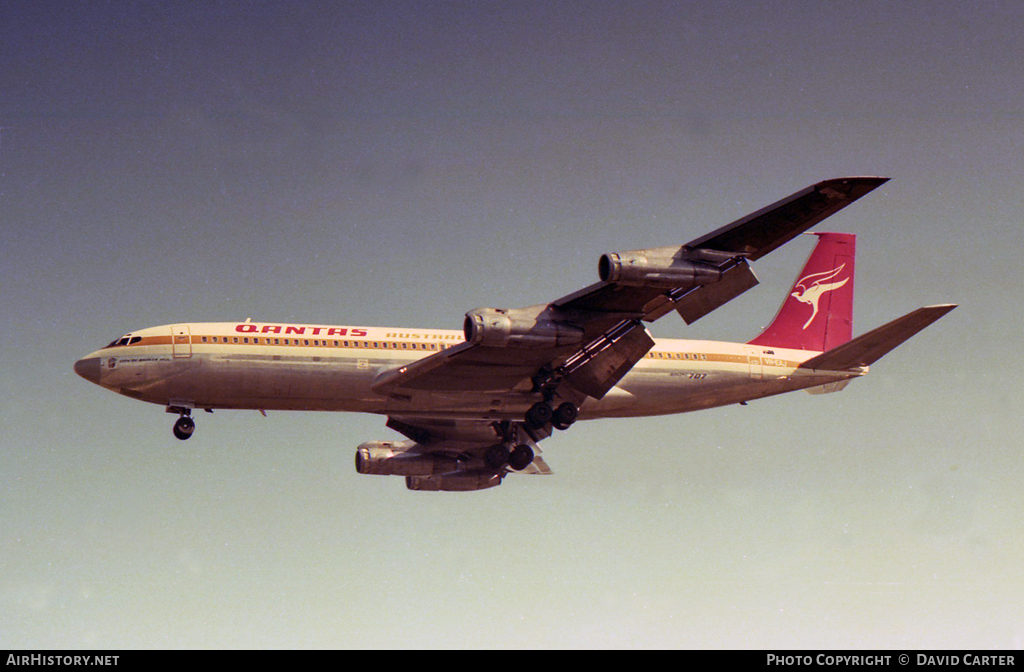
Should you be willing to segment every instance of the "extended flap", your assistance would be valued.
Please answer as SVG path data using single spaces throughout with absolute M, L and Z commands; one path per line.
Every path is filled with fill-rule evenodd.
M 606 336 L 590 346 L 582 355 L 579 361 L 573 364 L 565 379 L 568 385 L 596 399 L 600 399 L 654 346 L 654 341 L 640 322 L 634 321 L 619 333 Z

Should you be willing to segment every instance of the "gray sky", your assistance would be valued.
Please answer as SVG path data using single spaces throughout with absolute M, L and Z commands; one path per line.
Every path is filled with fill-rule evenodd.
M 1021 336 L 1019 248 L 1024 146 L 1024 7 L 1018 2 L 456 2 L 319 3 L 7 2 L 0 11 L 0 311 L 6 347 L 0 372 L 0 647 L 887 647 L 1020 647 L 1024 639 L 1021 399 Z M 132 329 L 188 321 L 257 320 L 459 329 L 464 311 L 479 306 L 515 307 L 548 301 L 593 282 L 600 253 L 687 241 L 821 179 L 862 173 L 894 179 L 821 227 L 858 234 L 857 334 L 926 304 L 957 302 L 962 307 L 877 364 L 869 377 L 834 395 L 795 394 L 686 416 L 582 423 L 543 444 L 553 477 L 509 477 L 501 488 L 466 494 L 409 493 L 401 479 L 359 476 L 352 465 L 356 444 L 395 436 L 377 416 L 226 411 L 201 416 L 195 437 L 178 443 L 163 409 L 105 392 L 72 374 L 74 360 Z M 689 328 L 672 315 L 653 326 L 655 336 L 746 341 L 771 319 L 812 244 L 801 239 L 757 263 L 761 286 Z

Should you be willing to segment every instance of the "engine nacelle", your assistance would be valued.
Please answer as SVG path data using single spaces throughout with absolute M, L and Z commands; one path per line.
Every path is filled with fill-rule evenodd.
M 419 491 L 472 491 L 490 488 L 501 484 L 504 474 L 486 469 L 473 469 L 429 477 L 411 476 L 406 477 L 407 489 Z
M 395 442 L 383 441 L 371 441 L 362 444 L 357 448 L 355 462 L 357 473 L 364 474 L 426 477 L 458 470 L 458 460 L 437 454 L 426 454 L 410 450 L 418 446 L 414 441 Z
M 599 276 L 602 281 L 631 286 L 647 286 L 661 288 L 680 288 L 695 287 L 720 280 L 721 272 L 717 267 L 699 262 L 671 257 L 657 257 L 635 252 L 603 254 L 599 261 Z
M 582 328 L 566 322 L 548 318 L 541 312 L 527 308 L 517 309 L 478 308 L 467 313 L 464 324 L 464 334 L 467 342 L 488 346 L 501 347 L 507 346 L 527 348 L 536 347 L 556 347 L 580 343 L 583 339 L 584 333 Z

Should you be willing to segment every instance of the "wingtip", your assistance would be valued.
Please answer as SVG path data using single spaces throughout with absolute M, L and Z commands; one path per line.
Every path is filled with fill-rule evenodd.
M 869 191 L 887 182 L 892 178 L 881 176 L 846 176 L 822 181 L 815 186 L 822 187 L 822 186 L 845 187 L 854 187 L 867 188 Z
M 845 181 L 866 182 L 876 182 L 880 184 L 884 183 L 890 180 L 891 178 L 883 176 L 872 176 L 863 175 L 859 176 L 846 176 L 832 179 L 827 182 Z

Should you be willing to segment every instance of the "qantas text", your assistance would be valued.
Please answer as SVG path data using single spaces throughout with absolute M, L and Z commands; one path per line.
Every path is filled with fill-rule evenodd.
M 277 325 L 261 325 L 246 323 L 236 325 L 236 331 L 242 333 L 283 334 L 308 335 L 340 336 L 363 337 L 367 336 L 367 330 L 360 328 L 330 327 L 287 326 Z

